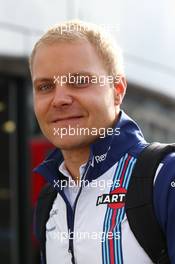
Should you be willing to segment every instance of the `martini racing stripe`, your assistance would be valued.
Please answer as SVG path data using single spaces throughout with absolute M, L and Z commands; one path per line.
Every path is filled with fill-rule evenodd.
M 119 160 L 117 164 L 116 170 L 113 179 L 113 184 L 114 186 L 116 181 L 120 179 L 120 175 L 124 165 L 127 158 L 128 154 L 127 154 Z M 105 236 L 105 240 L 103 240 L 102 245 L 102 254 L 103 264 L 109 264 L 110 262 L 109 254 L 108 239 L 107 240 Z M 111 209 L 107 207 L 106 214 L 104 219 L 104 223 L 103 230 L 104 234 L 108 234 L 109 229 L 108 226 L 109 219 L 111 219 L 112 213 L 112 209 L 110 210 Z M 113 185 L 111 188 L 112 189 Z
M 125 214 L 125 207 L 123 206 L 120 208 L 111 208 L 111 207 L 107 205 L 106 215 L 105 216 L 103 230 L 104 234 L 113 234 L 112 238 L 105 235 L 105 238 L 102 243 L 102 254 L 103 264 L 122 264 L 123 262 L 122 251 L 121 238 L 121 224 Z M 127 190 L 132 172 L 134 166 L 136 162 L 136 158 L 130 156 L 130 155 L 126 154 L 125 156 L 121 158 L 117 164 L 116 170 L 113 179 L 113 184 L 110 191 L 110 194 L 112 190 L 113 192 L 118 189 L 122 189 Z M 120 187 L 116 189 L 116 184 L 120 179 Z M 119 234 L 120 236 L 116 238 L 116 234 Z

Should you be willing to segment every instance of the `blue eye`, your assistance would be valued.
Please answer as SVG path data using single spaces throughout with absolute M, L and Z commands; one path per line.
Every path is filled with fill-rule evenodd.
M 74 87 L 86 87 L 90 85 L 90 78 L 89 76 L 77 75 L 75 76 L 73 76 L 68 83 L 70 85 Z
M 53 88 L 53 84 L 49 83 L 45 83 L 38 85 L 38 90 L 44 92 L 51 90 Z
M 74 85 L 78 87 L 85 87 L 89 85 L 89 82 L 82 82 L 78 81 L 80 82 L 76 82 Z

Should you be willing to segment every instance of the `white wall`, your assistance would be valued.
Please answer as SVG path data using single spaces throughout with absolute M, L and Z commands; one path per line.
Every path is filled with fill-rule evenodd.
M 113 29 L 114 29 L 115 24 L 119 31 L 113 30 L 122 48 L 124 53 L 126 74 L 128 79 L 133 82 L 147 87 L 148 89 L 152 89 L 175 98 L 175 19 L 175 0 L 140 0 L 111 0 L 107 1 L 95 0 L 90 0 L 87 2 L 83 2 L 80 7 L 80 16 L 86 20 L 87 19 L 99 23 L 106 23 L 106 25 L 113 25 Z
M 70 18 L 74 18 L 78 17 L 85 20 L 105 25 L 107 30 L 112 31 L 123 48 L 126 72 L 128 80 L 166 94 L 175 98 L 175 1 L 173 0 L 150 0 L 144 1 L 132 0 L 90 0 L 86 1 L 74 0 L 68 0 L 64 1 L 58 0 L 18 0 L 14 1 L 8 0 L 4 1 L 0 0 L 0 34 L 1 38 L 0 45 L 0 54 L 24 55 L 29 54 L 35 41 L 40 35 L 45 30 L 51 25 L 63 20 Z M 23 28 L 15 28 L 9 27 L 8 23 L 21 26 Z M 25 31 L 29 29 L 32 31 Z
M 30 53 L 33 45 L 40 35 L 50 26 L 64 20 L 68 18 L 72 18 L 71 15 L 76 14 L 76 5 L 74 4 L 75 0 L 63 0 L 65 1 L 57 0 L 14 0 L 0 0 L 0 34 L 1 38 L 0 45 L 0 54 L 21 55 L 25 55 Z

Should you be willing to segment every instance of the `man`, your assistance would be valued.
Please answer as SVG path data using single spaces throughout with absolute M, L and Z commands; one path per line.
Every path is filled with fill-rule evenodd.
M 57 149 L 35 170 L 45 177 L 56 193 L 56 196 L 51 207 L 44 231 L 46 239 L 43 251 L 43 263 L 53 264 L 60 263 L 92 264 L 143 263 L 153 263 L 136 239 L 129 226 L 125 211 L 125 196 L 127 192 L 133 169 L 136 163 L 139 153 L 148 145 L 136 123 L 123 112 L 120 107 L 126 91 L 126 86 L 120 49 L 96 26 L 78 21 L 70 21 L 51 28 L 35 45 L 30 60 L 30 66 L 33 84 L 34 108 L 38 122 L 43 133 Z M 173 166 L 175 159 L 175 154 L 170 154 L 162 162 L 157 170 L 154 189 L 154 203 L 156 216 L 166 237 L 169 256 L 171 263 L 175 263 L 175 189 L 170 185 L 175 179 L 175 173 Z

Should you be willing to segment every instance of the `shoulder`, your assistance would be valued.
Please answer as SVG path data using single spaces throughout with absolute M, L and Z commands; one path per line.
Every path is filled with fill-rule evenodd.
M 175 263 L 175 224 L 174 226 L 175 220 L 175 153 L 173 153 L 166 156 L 160 165 L 159 168 L 155 182 L 154 189 L 154 206 L 157 219 L 165 235 L 167 243 L 168 252 L 170 259 L 172 263 Z
M 154 204 L 157 217 L 158 220 L 164 230 L 166 229 L 167 221 L 168 214 L 172 214 L 171 209 L 175 208 L 175 153 L 172 153 L 167 155 L 159 165 L 156 175 L 155 179 L 154 190 Z
M 44 229 L 45 231 L 45 224 L 48 219 L 50 210 L 55 199 L 57 194 L 57 192 L 51 184 L 45 184 L 40 193 L 38 198 L 37 203 L 34 209 L 34 217 L 33 221 L 34 233 L 36 237 L 39 241 L 42 241 L 43 231 Z
M 156 175 L 155 180 L 155 190 L 158 192 L 165 190 L 165 189 L 170 190 L 172 189 L 172 181 L 174 181 L 175 177 L 175 151 L 174 153 L 168 154 L 162 161 L 159 165 Z
M 39 194 L 38 200 L 39 199 L 41 199 L 50 194 L 55 193 L 56 193 L 56 191 L 54 187 L 49 183 L 48 183 L 44 185 Z

